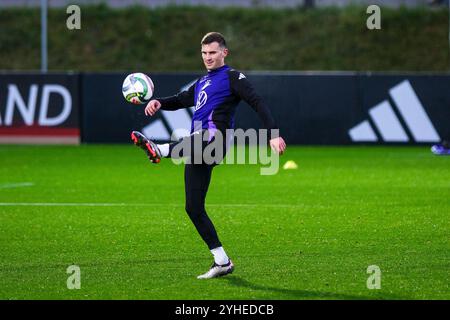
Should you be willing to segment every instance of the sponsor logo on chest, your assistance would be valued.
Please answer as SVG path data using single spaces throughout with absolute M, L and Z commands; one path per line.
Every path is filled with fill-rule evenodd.
M 202 85 L 200 90 L 197 96 L 196 103 L 194 110 L 196 111 L 203 107 L 206 103 L 208 98 L 208 96 L 205 90 L 207 87 L 211 86 L 212 82 L 211 80 L 206 80 L 206 82 Z

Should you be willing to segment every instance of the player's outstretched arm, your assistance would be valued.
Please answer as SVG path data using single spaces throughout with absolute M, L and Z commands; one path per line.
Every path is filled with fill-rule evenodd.
M 195 83 L 190 88 L 177 94 L 172 96 L 156 98 L 150 101 L 147 105 L 145 109 L 145 114 L 151 116 L 152 116 L 160 109 L 164 110 L 171 111 L 177 110 L 183 108 L 188 108 L 194 105 L 194 97 Z
M 253 86 L 243 73 L 235 70 L 230 70 L 230 85 L 233 91 L 252 108 L 255 110 L 262 122 L 265 128 L 269 130 L 278 128 L 274 120 L 268 107 L 260 96 L 256 91 Z
M 246 102 L 255 110 L 262 121 L 266 129 L 269 130 L 269 136 L 271 137 L 270 129 L 278 129 L 278 128 L 271 114 L 270 110 L 263 100 L 256 92 L 252 85 L 244 75 L 236 70 L 231 70 L 230 75 L 231 87 L 238 96 Z M 283 154 L 286 148 L 286 143 L 282 137 L 273 137 L 275 138 L 270 138 L 269 143 L 272 149 L 279 154 Z

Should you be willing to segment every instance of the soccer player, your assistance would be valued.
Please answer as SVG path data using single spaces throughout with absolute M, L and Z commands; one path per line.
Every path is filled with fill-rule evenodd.
M 198 232 L 210 250 L 214 258 L 214 263 L 208 272 L 197 277 L 201 280 L 225 275 L 233 272 L 234 265 L 227 255 L 218 237 L 216 230 L 205 209 L 205 200 L 209 185 L 213 168 L 219 162 L 208 163 L 203 160 L 196 162 L 193 158 L 198 154 L 203 152 L 206 147 L 216 143 L 216 150 L 221 151 L 220 155 L 224 156 L 230 141 L 224 138 L 218 140 L 217 135 L 226 136 L 226 129 L 234 128 L 234 116 L 236 108 L 241 99 L 248 103 L 258 114 L 266 129 L 278 129 L 276 124 L 267 106 L 257 93 L 244 74 L 229 67 L 224 61 L 228 54 L 226 42 L 223 36 L 216 32 L 210 32 L 204 36 L 201 42 L 201 53 L 204 64 L 207 70 L 207 74 L 200 78 L 187 90 L 170 97 L 155 98 L 148 103 L 145 109 L 145 114 L 152 117 L 159 109 L 166 110 L 174 110 L 195 106 L 190 135 L 177 142 L 165 144 L 156 144 L 139 132 L 133 131 L 131 135 L 133 142 L 145 151 L 151 162 L 159 163 L 161 158 L 166 157 L 178 158 L 183 157 L 190 157 L 191 161 L 186 161 L 184 174 L 185 186 L 185 209 Z M 273 150 L 279 154 L 284 152 L 286 145 L 282 137 L 270 137 L 269 144 Z M 201 139 L 197 149 L 195 139 Z M 175 150 L 182 150 L 178 154 Z

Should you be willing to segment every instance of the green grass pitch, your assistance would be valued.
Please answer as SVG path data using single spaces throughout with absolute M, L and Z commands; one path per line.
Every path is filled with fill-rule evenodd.
M 259 165 L 221 165 L 214 170 L 207 201 L 207 210 L 217 228 L 221 241 L 237 267 L 231 276 L 210 280 L 197 280 L 196 276 L 209 268 L 212 258 L 184 211 L 183 167 L 166 160 L 158 165 L 150 164 L 143 153 L 132 145 L 86 145 L 74 147 L 0 146 L 0 299 L 450 299 L 450 158 L 433 156 L 428 147 L 290 147 L 280 161 L 295 160 L 300 168 L 296 170 L 280 170 L 276 176 L 261 176 Z M 81 271 L 81 289 L 68 290 L 66 269 L 71 265 L 78 265 Z M 367 267 L 377 265 L 381 271 L 381 289 L 367 289 Z

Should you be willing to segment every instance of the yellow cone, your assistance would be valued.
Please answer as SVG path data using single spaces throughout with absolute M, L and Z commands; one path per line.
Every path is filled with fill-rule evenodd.
M 297 169 L 298 167 L 298 166 L 294 161 L 290 160 L 288 161 L 284 164 L 283 169 L 287 170 L 290 169 Z

